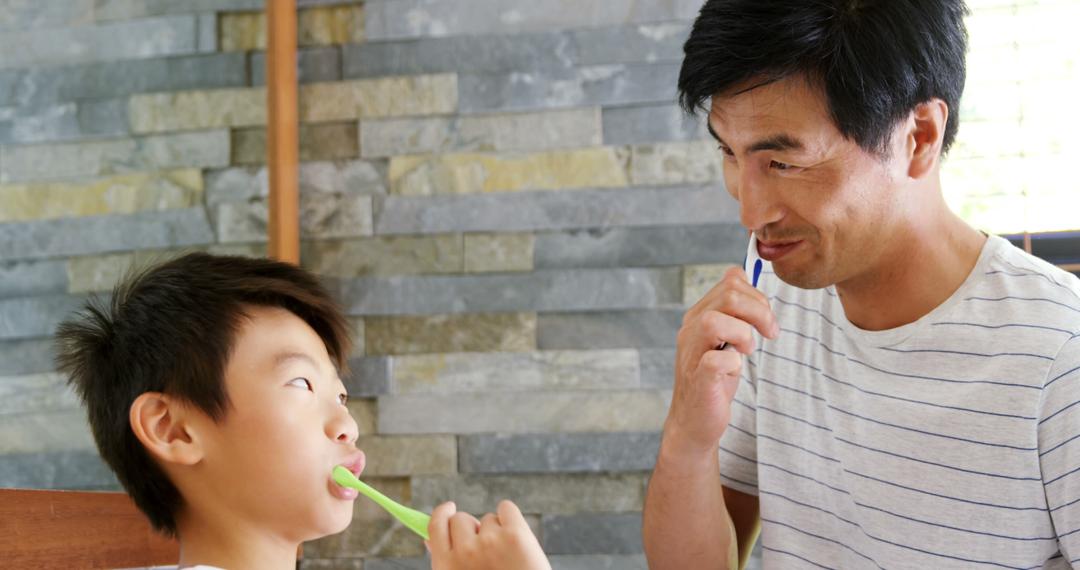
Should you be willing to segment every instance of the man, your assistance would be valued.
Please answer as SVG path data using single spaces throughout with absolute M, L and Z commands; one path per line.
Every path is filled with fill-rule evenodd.
M 708 125 L 723 154 L 726 188 L 740 203 L 742 223 L 757 236 L 759 255 L 768 262 L 755 290 L 741 270 L 733 270 L 686 314 L 678 338 L 674 394 L 645 506 L 644 539 L 651 569 L 729 569 L 737 552 L 743 563 L 760 532 L 765 568 L 1080 568 L 1080 280 L 967 225 L 945 206 L 940 181 L 942 159 L 957 135 L 959 101 L 965 81 L 963 0 L 707 0 L 687 42 L 679 87 L 684 108 L 708 107 Z

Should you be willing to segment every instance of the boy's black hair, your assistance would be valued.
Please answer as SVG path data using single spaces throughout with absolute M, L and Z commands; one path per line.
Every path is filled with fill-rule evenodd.
M 963 0 L 708 0 L 703 7 L 684 46 L 685 57 L 678 82 L 681 105 L 691 114 L 717 95 L 729 95 L 789 77 L 801 75 L 823 91 L 832 118 L 841 133 L 865 150 L 883 156 L 895 125 L 919 104 L 938 97 L 947 104 L 949 113 L 943 141 L 943 152 L 947 151 L 956 137 L 959 119 L 959 102 L 965 85 L 967 33 L 962 18 L 968 13 Z
M 136 397 L 145 392 L 163 392 L 193 405 L 219 422 L 230 407 L 223 376 L 246 306 L 280 307 L 290 311 L 306 322 L 321 337 L 333 362 L 343 371 L 351 347 L 346 322 L 337 305 L 315 276 L 295 266 L 273 260 L 191 253 L 128 277 L 114 289 L 111 301 L 89 300 L 83 312 L 60 325 L 57 334 L 57 365 L 86 405 L 90 426 L 101 456 L 114 472 L 121 484 L 157 530 L 171 536 L 176 534 L 175 516 L 184 499 L 137 439 L 129 423 L 129 410 Z

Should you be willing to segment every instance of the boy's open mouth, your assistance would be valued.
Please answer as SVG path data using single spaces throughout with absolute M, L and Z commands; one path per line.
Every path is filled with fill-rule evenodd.
M 349 470 L 353 475 L 358 476 L 362 473 L 366 463 L 366 458 L 363 452 L 358 450 L 339 465 Z M 356 499 L 360 494 L 354 489 L 344 487 L 335 482 L 331 476 L 329 481 L 330 493 L 337 498 L 350 501 Z

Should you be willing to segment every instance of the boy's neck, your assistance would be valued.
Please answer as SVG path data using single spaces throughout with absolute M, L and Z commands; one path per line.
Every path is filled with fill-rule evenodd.
M 180 568 L 198 565 L 205 565 L 231 570 L 254 568 L 270 570 L 295 570 L 299 543 L 290 541 L 261 529 L 255 529 L 234 520 L 229 521 L 221 520 L 211 521 L 189 516 L 177 516 L 177 524 L 180 541 Z

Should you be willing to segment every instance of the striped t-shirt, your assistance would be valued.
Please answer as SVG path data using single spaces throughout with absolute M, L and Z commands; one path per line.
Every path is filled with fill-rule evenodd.
M 1080 568 L 1080 279 L 1019 250 L 1000 237 L 988 238 L 973 272 L 947 301 L 914 323 L 877 333 L 859 329 L 848 322 L 834 288 L 804 291 L 779 281 L 767 263 L 759 285 L 769 298 L 782 330 L 778 340 L 765 340 L 746 362 L 732 409 L 733 418 L 719 445 L 722 483 L 731 489 L 758 496 L 762 521 L 761 543 L 764 568 L 909 568 L 916 569 L 991 568 L 1039 569 Z

